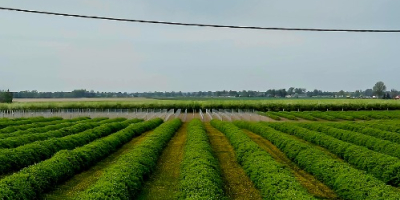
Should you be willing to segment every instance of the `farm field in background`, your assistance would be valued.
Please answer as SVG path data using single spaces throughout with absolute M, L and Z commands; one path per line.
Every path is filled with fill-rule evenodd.
M 247 100 L 231 98 L 229 99 L 224 98 L 189 100 L 162 100 L 138 98 L 127 98 L 117 99 L 109 98 L 105 99 L 97 98 L 91 99 L 16 99 L 16 102 L 11 104 L 0 104 L 0 110 L 19 110 L 70 109 L 158 109 L 188 109 L 189 111 L 199 109 L 248 109 L 260 111 L 309 111 L 318 110 L 322 111 L 331 110 L 400 110 L 400 100 L 365 99 L 267 99 L 251 98 Z
M 92 118 L 84 116 L 78 118 L 64 119 L 60 117 L 0 118 L 0 199 L 106 199 L 196 199 L 381 199 L 400 199 L 400 111 L 370 111 L 286 112 L 230 113 L 223 110 L 215 110 L 195 115 L 172 112 L 160 119 L 155 115 L 144 120 L 135 118 L 128 119 L 115 116 L 113 118 L 99 117 Z

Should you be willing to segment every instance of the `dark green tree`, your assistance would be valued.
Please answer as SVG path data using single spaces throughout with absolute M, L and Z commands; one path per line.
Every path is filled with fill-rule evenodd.
M 373 90 L 374 94 L 378 96 L 378 98 L 383 97 L 384 92 L 385 94 L 386 88 L 385 84 L 381 81 L 378 82 L 374 85 Z

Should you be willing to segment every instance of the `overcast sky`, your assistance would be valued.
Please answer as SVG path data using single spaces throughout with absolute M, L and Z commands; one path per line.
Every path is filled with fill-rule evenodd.
M 333 91 L 344 90 L 349 91 L 370 88 L 378 81 L 383 80 L 388 88 L 400 89 L 400 33 L 359 33 L 303 32 L 242 30 L 156 25 L 72 18 L 20 13 L 0 10 L 0 89 L 52 91 L 68 91 L 81 88 L 98 91 L 134 92 L 159 91 L 255 90 L 264 91 L 271 88 L 305 87 L 309 90 L 317 89 Z M 0 6 L 47 11 L 137 19 L 181 22 L 273 27 L 330 28 L 357 29 L 400 29 L 400 0 L 394 0 L 236 0 L 223 1 L 207 0 L 71 0 L 65 1 L 43 0 L 1 0 Z

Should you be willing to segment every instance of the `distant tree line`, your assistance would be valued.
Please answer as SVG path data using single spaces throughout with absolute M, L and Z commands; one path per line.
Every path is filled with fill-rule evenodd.
M 9 90 L 5 91 L 1 91 L 0 89 L 0 103 L 12 103 L 13 99 L 13 95 Z
M 124 92 L 96 92 L 92 90 L 90 91 L 83 89 L 74 90 L 70 92 L 39 92 L 35 90 L 31 91 L 22 91 L 13 93 L 13 98 L 119 98 L 138 97 L 155 98 L 198 97 L 253 97 L 276 98 L 305 98 L 309 97 L 324 98 L 371 98 L 373 97 L 390 99 L 400 95 L 400 92 L 394 89 L 387 91 L 384 83 L 380 81 L 376 83 L 372 89 L 349 91 L 340 90 L 336 92 L 324 91 L 316 89 L 307 91 L 305 88 L 299 88 L 291 87 L 287 89 L 270 89 L 266 91 L 258 91 L 248 90 L 236 91 L 232 90 L 212 91 L 184 92 L 167 91 L 143 92 L 130 93 Z

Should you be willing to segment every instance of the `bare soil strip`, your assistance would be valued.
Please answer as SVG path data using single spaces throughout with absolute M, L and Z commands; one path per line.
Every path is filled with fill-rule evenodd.
M 211 145 L 215 155 L 218 159 L 225 187 L 225 192 L 228 197 L 233 200 L 238 199 L 242 200 L 246 199 L 257 200 L 262 200 L 261 195 L 258 189 L 256 188 L 237 161 L 235 155 L 234 149 L 233 149 L 225 135 L 214 128 L 208 123 L 205 123 L 206 128 Z
M 139 200 L 148 199 L 153 200 L 158 199 L 162 200 L 169 199 L 174 199 L 178 193 L 179 185 L 180 165 L 183 158 L 184 148 L 186 142 L 187 134 L 187 127 L 188 123 L 183 123 L 181 127 L 174 136 L 171 140 L 168 145 L 164 150 L 158 161 L 156 169 L 153 173 L 144 184 L 142 191 L 136 199 L 141 199 Z
M 287 166 L 290 171 L 294 174 L 296 178 L 308 191 L 310 193 L 316 197 L 324 199 L 338 199 L 337 195 L 328 187 L 318 180 L 313 176 L 305 171 L 301 169 L 294 163 L 281 151 L 274 145 L 271 142 L 264 138 L 247 130 L 243 130 L 247 135 L 263 149 L 269 153 L 275 160 Z
M 149 131 L 144 133 L 139 136 L 132 139 L 131 141 L 124 145 L 114 153 L 87 170 L 81 173 L 76 175 L 64 183 L 58 186 L 53 190 L 44 196 L 44 199 L 52 200 L 52 199 L 56 200 L 63 199 L 71 199 L 76 196 L 81 192 L 88 188 L 98 180 L 106 169 L 111 165 L 117 161 L 119 157 L 127 153 L 135 147 L 139 143 L 144 140 L 146 136 L 153 131 Z

